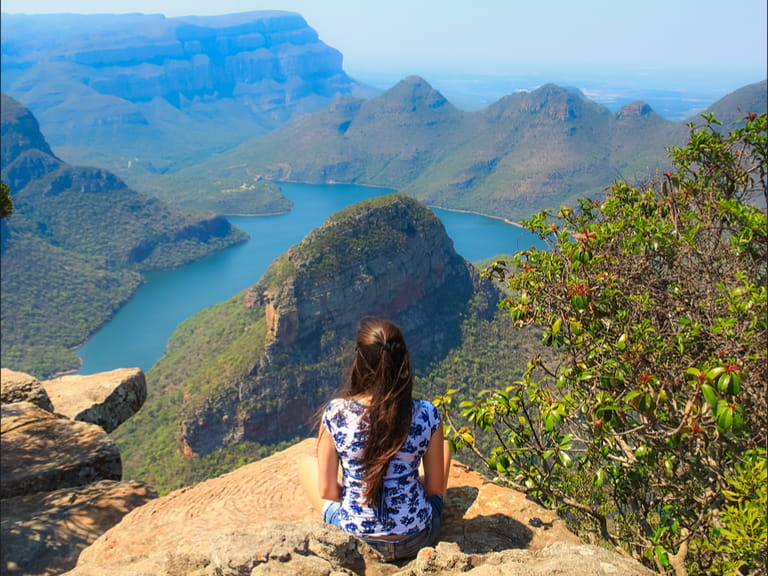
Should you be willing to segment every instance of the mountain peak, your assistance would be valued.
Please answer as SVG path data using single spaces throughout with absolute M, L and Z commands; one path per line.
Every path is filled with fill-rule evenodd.
M 41 131 L 37 120 L 27 108 L 9 95 L 2 92 L 0 106 L 1 122 L 3 127 L 2 136 L 2 167 L 5 168 L 14 162 L 19 156 L 31 150 L 37 150 L 48 156 L 55 158 Z
M 637 118 L 649 115 L 653 113 L 653 110 L 650 105 L 642 101 L 635 101 L 622 107 L 616 114 L 617 119 Z
M 210 367 L 191 363 L 182 368 L 187 393 L 173 427 L 179 430 L 181 449 L 187 456 L 208 454 L 242 441 L 273 442 L 307 432 L 307 420 L 337 387 L 359 321 L 366 316 L 379 316 L 397 322 L 406 334 L 415 367 L 420 368 L 443 356 L 460 341 L 462 319 L 477 295 L 485 295 L 487 304 L 477 315 L 493 314 L 498 296 L 489 286 L 481 285 L 471 265 L 458 255 L 439 218 L 421 203 L 404 194 L 391 194 L 361 202 L 339 212 L 274 261 L 258 284 L 218 307 L 216 324 L 241 327 L 217 338 L 217 352 L 208 357 L 232 358 L 248 339 L 249 359 L 238 367 L 239 373 L 229 369 L 216 370 L 219 377 L 210 379 Z M 186 329 L 204 338 L 217 332 L 204 310 L 187 321 Z M 158 362 L 158 368 L 174 361 L 169 355 Z M 250 398 L 247 410 L 239 402 L 242 397 Z M 171 383 L 158 381 L 160 390 Z
M 541 86 L 530 92 L 521 91 L 504 96 L 486 109 L 485 113 L 490 118 L 508 118 L 522 112 L 532 115 L 538 115 L 542 114 L 556 120 L 571 120 L 581 117 L 584 113 L 584 108 L 591 103 L 579 89 L 570 87 L 564 87 L 550 83 Z
M 404 112 L 412 112 L 422 108 L 435 109 L 447 106 L 453 109 L 453 107 L 443 95 L 435 89 L 424 79 L 418 76 L 413 75 L 405 78 L 381 95 L 379 99 L 387 103 L 390 110 L 398 109 Z
M 553 84 L 546 84 L 529 93 L 523 104 L 522 109 L 527 112 L 534 114 L 543 113 L 557 120 L 569 120 L 577 118 L 583 115 L 583 107 L 587 101 L 582 92 L 577 89 L 563 87 Z

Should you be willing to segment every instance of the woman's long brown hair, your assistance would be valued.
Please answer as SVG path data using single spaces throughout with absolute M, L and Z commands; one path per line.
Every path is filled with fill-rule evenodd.
M 410 358 L 401 330 L 397 325 L 382 319 L 367 319 L 362 322 L 357 334 L 355 360 L 350 374 L 349 385 L 343 395 L 347 397 L 371 396 L 364 420 L 368 434 L 363 453 L 365 491 L 364 498 L 368 506 L 376 506 L 390 460 L 399 451 L 409 434 L 413 408 L 412 402 L 413 380 Z

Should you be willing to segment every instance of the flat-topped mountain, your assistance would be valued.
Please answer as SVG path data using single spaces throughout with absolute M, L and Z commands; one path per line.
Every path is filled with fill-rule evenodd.
M 270 132 L 200 165 L 180 172 L 187 178 L 212 178 L 224 175 L 246 182 L 260 178 L 326 183 L 332 182 L 379 185 L 399 189 L 430 205 L 485 213 L 515 219 L 525 218 L 538 211 L 574 202 L 577 197 L 597 196 L 615 180 L 641 181 L 669 166 L 668 147 L 684 144 L 689 132 L 686 123 L 666 120 L 641 101 L 629 104 L 615 113 L 585 97 L 580 91 L 550 84 L 529 92 L 512 93 L 483 110 L 467 112 L 456 109 L 421 77 L 408 77 L 383 94 L 366 101 L 346 97 L 323 110 L 297 118 Z M 712 106 L 712 110 L 729 123 L 751 112 L 765 112 L 765 81 L 746 87 Z
M 27 105 L 39 119 L 52 145 L 70 160 L 121 170 L 130 165 L 152 171 L 167 169 L 170 161 L 188 162 L 267 131 L 291 117 L 326 107 L 338 94 L 370 95 L 373 91 L 348 77 L 342 68 L 342 53 L 322 42 L 299 14 L 279 11 L 257 11 L 237 14 L 167 18 L 159 14 L 93 15 L 58 14 L 54 15 L 2 14 L 2 77 L 4 90 Z
M 211 213 L 198 213 L 171 205 L 131 190 L 114 174 L 98 168 L 70 166 L 53 154 L 31 112 L 12 98 L 2 94 L 2 179 L 10 188 L 15 208 L 14 213 L 0 222 L 2 233 L 2 367 L 25 371 L 41 376 L 78 367 L 79 360 L 71 350 L 81 344 L 131 296 L 142 281 L 142 272 L 181 265 L 247 238 L 243 232 L 232 227 L 226 219 Z
M 127 469 L 164 490 L 207 477 L 211 473 L 202 467 L 259 454 L 260 447 L 311 434 L 313 414 L 343 382 L 344 369 L 352 353 L 358 322 L 367 315 L 380 315 L 401 324 L 418 371 L 461 345 L 463 323 L 469 319 L 476 322 L 495 316 L 500 294 L 486 282 L 481 282 L 474 267 L 457 254 L 438 217 L 412 197 L 396 194 L 372 199 L 342 210 L 273 262 L 260 282 L 229 300 L 202 311 L 183 323 L 170 341 L 166 353 L 148 373 L 149 396 L 146 409 L 116 435 Z

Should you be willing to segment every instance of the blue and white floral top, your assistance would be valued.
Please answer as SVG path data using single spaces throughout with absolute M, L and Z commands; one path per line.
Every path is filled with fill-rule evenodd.
M 326 406 L 323 416 L 323 424 L 331 434 L 343 469 L 342 489 L 342 500 L 339 515 L 341 528 L 348 533 L 361 536 L 405 535 L 421 531 L 430 525 L 432 507 L 426 500 L 424 489 L 419 480 L 419 465 L 432 436 L 440 424 L 439 412 L 431 402 L 420 400 L 414 401 L 411 429 L 403 447 L 392 459 L 384 478 L 382 489 L 377 508 L 364 505 L 364 471 L 362 456 L 367 432 L 361 429 L 366 407 L 350 399 L 334 399 Z

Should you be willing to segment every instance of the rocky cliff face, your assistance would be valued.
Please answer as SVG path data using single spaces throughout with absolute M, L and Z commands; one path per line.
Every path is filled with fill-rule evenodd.
M 147 148 L 163 150 L 158 144 L 183 146 L 185 150 L 216 150 L 273 127 L 291 117 L 322 108 L 340 94 L 365 94 L 371 91 L 348 77 L 342 69 L 342 54 L 319 40 L 318 35 L 298 13 L 264 11 L 220 16 L 167 18 L 160 15 L 3 15 L 2 73 L 4 89 L 29 105 L 42 122 L 53 144 L 67 148 L 70 157 L 82 162 L 83 146 L 106 156 L 123 155 L 112 148 L 116 143 L 133 153 L 128 158 L 147 160 Z M 171 134 L 177 128 L 189 137 L 190 131 L 211 130 L 209 135 L 185 146 L 183 137 Z M 151 159 L 157 163 L 172 150 Z M 138 137 L 141 143 L 130 143 Z
M 107 39 L 100 47 L 97 43 L 71 54 L 68 59 L 91 70 L 94 78 L 91 87 L 100 93 L 113 95 L 132 102 L 149 101 L 159 96 L 177 107 L 186 107 L 192 103 L 230 98 L 240 101 L 253 111 L 266 114 L 276 120 L 289 117 L 305 107 L 314 108 L 335 90 L 350 91 L 354 83 L 342 72 L 342 54 L 319 41 L 318 35 L 298 13 L 263 12 L 212 17 L 189 17 L 168 19 L 166 33 L 144 41 L 138 37 L 124 39 L 121 46 L 112 47 Z M 147 73 L 142 69 L 152 65 L 154 73 Z M 116 67 L 120 67 L 120 74 L 108 73 Z
M 366 315 L 388 317 L 402 326 L 416 363 L 423 366 L 460 343 L 460 323 L 473 297 L 484 293 L 488 298 L 481 314 L 490 314 L 499 298 L 489 287 L 481 288 L 475 271 L 456 253 L 437 216 L 416 201 L 404 195 L 393 195 L 361 203 L 337 214 L 272 264 L 262 280 L 239 297 L 251 315 L 264 320 L 257 329 L 265 331 L 263 350 L 256 352 L 244 375 L 221 384 L 220 390 L 195 406 L 184 406 L 180 420 L 180 440 L 186 454 L 203 454 L 242 440 L 271 442 L 307 432 L 310 417 L 339 385 L 358 322 Z

